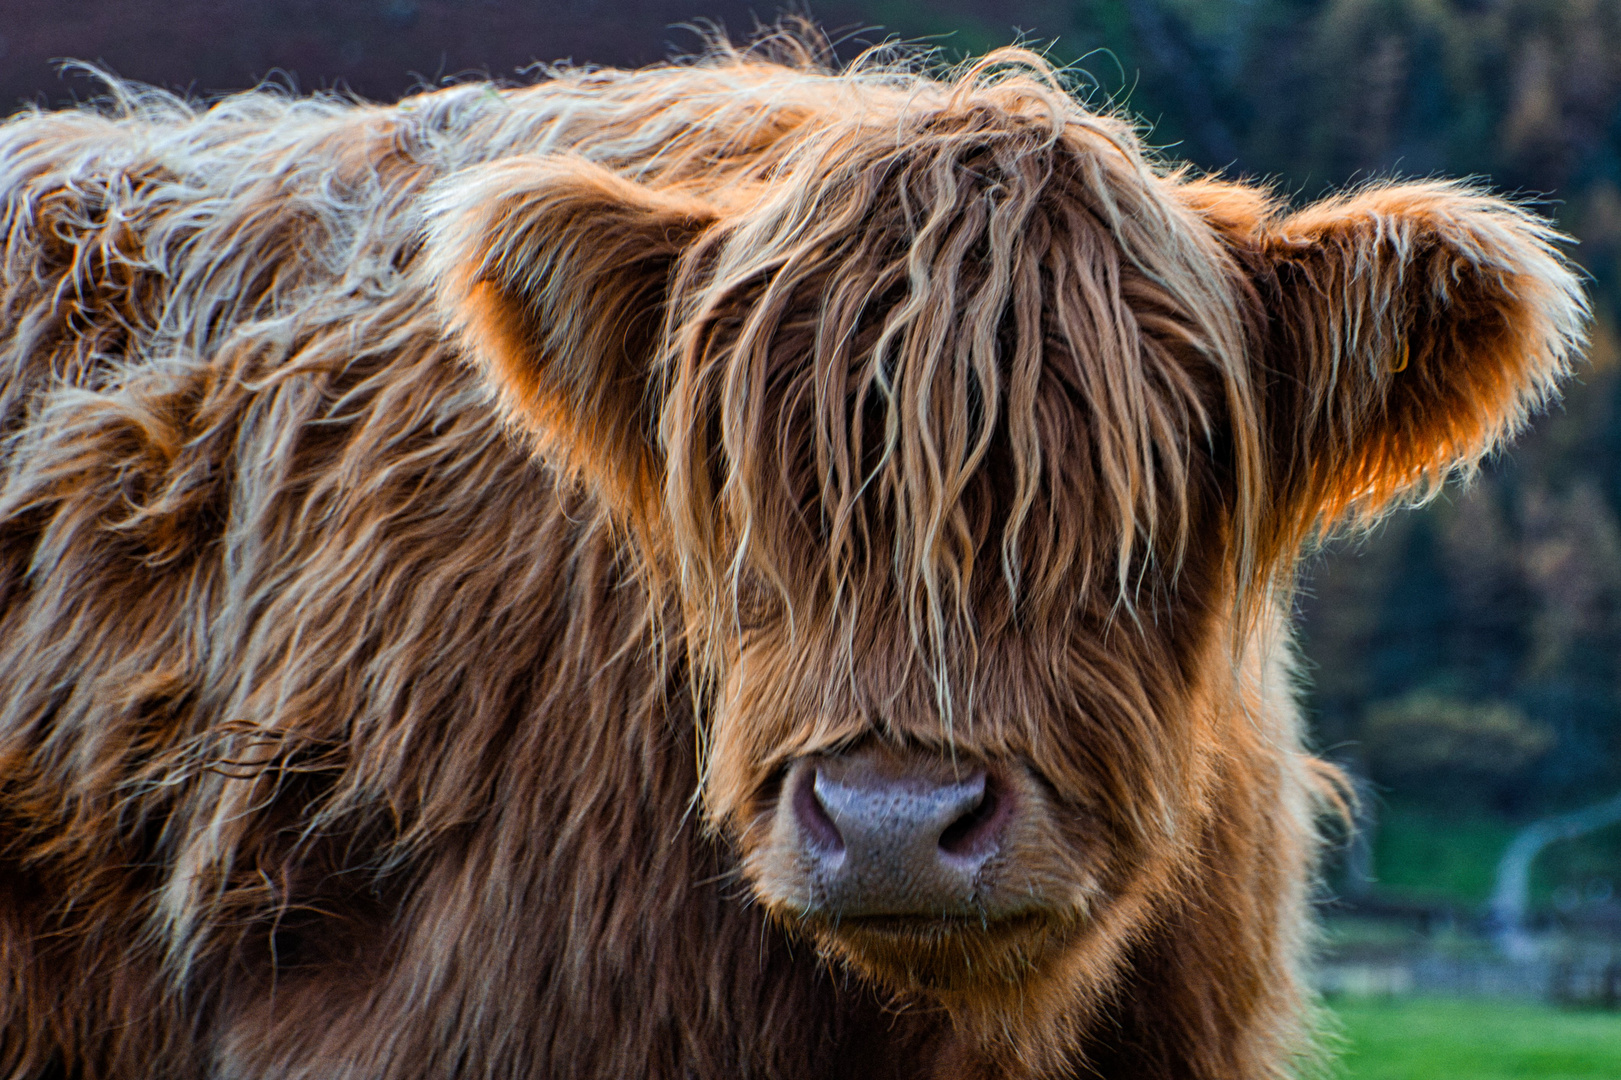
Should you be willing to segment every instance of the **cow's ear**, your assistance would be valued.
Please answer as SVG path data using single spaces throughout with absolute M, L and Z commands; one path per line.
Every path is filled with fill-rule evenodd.
M 618 513 L 640 524 L 653 515 L 660 473 L 653 369 L 674 269 L 683 252 L 717 219 L 713 207 L 698 198 L 656 190 L 581 159 L 539 157 L 510 160 L 461 172 L 439 186 L 430 201 L 426 251 L 446 323 L 496 391 L 505 417 L 546 459 L 581 475 Z
M 1244 252 L 1258 308 L 1260 380 L 1272 507 L 1294 523 L 1278 523 L 1298 535 L 1348 519 L 1368 521 L 1393 504 L 1429 492 L 1454 471 L 1470 468 L 1524 425 L 1531 413 L 1549 400 L 1584 344 L 1587 309 L 1578 278 L 1553 245 L 1559 239 L 1546 222 L 1518 206 L 1461 184 L 1423 182 L 1381 185 L 1316 203 L 1291 214 L 1270 213 L 1262 200 L 1205 195 L 1206 217 Z

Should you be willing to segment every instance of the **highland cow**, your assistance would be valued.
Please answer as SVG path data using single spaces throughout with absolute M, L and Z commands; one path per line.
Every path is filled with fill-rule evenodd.
M 1196 175 L 1148 156 L 1131 124 L 1079 104 L 1038 57 L 1006 50 L 950 77 L 869 59 L 844 69 L 719 45 L 704 59 L 638 71 L 560 70 L 524 89 L 461 85 L 382 106 L 256 91 L 203 108 L 125 84 L 101 107 L 19 115 L 0 128 L 5 241 L 0 317 L 0 1073 L 10 1078 L 1069 1077 L 1253 1080 L 1295 1074 L 1314 1057 L 1303 965 L 1318 818 L 1335 794 L 1334 773 L 1303 750 L 1288 631 L 1292 575 L 1304 545 L 1423 496 L 1503 443 L 1556 388 L 1582 344 L 1585 302 L 1547 224 L 1515 205 L 1454 182 L 1382 183 L 1295 210 L 1263 188 Z

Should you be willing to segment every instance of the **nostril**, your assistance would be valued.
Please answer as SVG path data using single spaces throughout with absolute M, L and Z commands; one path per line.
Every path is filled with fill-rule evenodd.
M 978 800 L 950 824 L 940 835 L 938 847 L 949 856 L 966 857 L 986 854 L 995 845 L 995 834 L 1000 828 L 1006 801 L 988 776 Z
M 829 853 L 839 853 L 845 850 L 844 840 L 815 789 L 820 779 L 816 770 L 806 770 L 793 792 L 793 808 L 801 828 L 812 843 Z

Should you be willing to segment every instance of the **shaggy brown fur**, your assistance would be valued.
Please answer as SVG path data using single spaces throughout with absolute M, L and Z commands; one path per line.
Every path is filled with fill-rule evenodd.
M 701 62 L 635 72 L 566 70 L 523 90 L 461 85 L 382 108 L 256 92 L 201 109 L 127 85 L 105 109 L 19 116 L 0 129 L 5 244 L 0 309 L 0 1075 L 11 1077 L 1077 1076 L 1255 1080 L 1309 1067 L 1304 904 L 1325 773 L 1300 747 L 1286 621 L 1293 563 L 1313 535 L 1423 495 L 1503 442 L 1552 391 L 1581 344 L 1584 302 L 1545 225 L 1517 207 L 1456 183 L 1380 184 L 1293 213 L 1264 190 L 1193 177 L 1147 160 L 1131 126 L 1077 105 L 1037 57 L 1005 51 L 948 80 L 869 60 L 841 73 L 721 47 Z M 1008 918 L 830 922 L 802 904 L 771 828 L 783 771 L 797 758 L 869 746 L 1003 770 L 1025 806 L 994 883 L 1025 898 Z

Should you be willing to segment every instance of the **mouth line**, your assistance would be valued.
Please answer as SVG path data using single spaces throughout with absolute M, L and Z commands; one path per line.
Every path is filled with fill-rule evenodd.
M 986 941 L 1026 936 L 1049 921 L 1039 912 L 1028 912 L 994 918 L 971 915 L 919 916 L 893 915 L 866 915 L 837 918 L 819 914 L 807 916 L 805 921 L 824 931 L 837 935 L 869 936 L 892 940 L 927 941 L 931 942 L 971 936 Z

